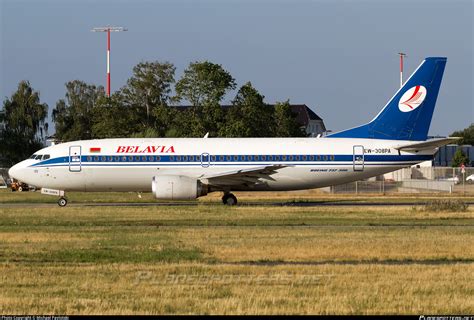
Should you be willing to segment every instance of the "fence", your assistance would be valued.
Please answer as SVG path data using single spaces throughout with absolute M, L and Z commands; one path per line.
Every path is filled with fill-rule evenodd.
M 459 193 L 474 194 L 474 167 L 465 168 L 464 174 L 460 168 L 442 167 L 414 167 L 412 168 L 406 168 L 374 178 L 364 181 L 357 181 L 346 184 L 334 186 L 327 189 L 330 193 L 372 193 L 385 194 L 389 193 L 428 192 Z
M 8 168 L 0 168 L 0 189 L 7 188 L 7 182 L 6 182 L 9 177 L 8 174 Z
M 4 178 L 5 180 L 9 178 L 8 172 L 9 168 L 0 168 L 0 176 Z

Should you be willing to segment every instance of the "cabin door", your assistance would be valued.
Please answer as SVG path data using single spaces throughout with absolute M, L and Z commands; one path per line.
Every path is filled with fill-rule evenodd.
M 210 165 L 210 157 L 209 153 L 202 153 L 201 156 L 201 166 L 205 168 L 209 167 Z
M 80 172 L 81 170 L 81 146 L 70 146 L 69 149 L 69 171 L 72 172 Z
M 353 147 L 353 167 L 354 171 L 364 171 L 364 147 L 360 145 L 356 145 L 354 146 Z

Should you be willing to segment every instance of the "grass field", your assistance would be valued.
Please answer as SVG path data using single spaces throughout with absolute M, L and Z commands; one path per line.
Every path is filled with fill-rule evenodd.
M 8 206 L 0 206 L 0 313 L 5 314 L 242 314 L 387 314 L 398 313 L 431 314 L 473 314 L 474 310 L 474 212 L 472 207 L 466 212 L 433 212 L 405 207 L 292 207 L 242 206 L 230 208 L 210 203 L 219 201 L 217 196 L 193 206 L 149 207 L 107 207 Z M 282 194 L 260 198 L 276 201 L 335 200 L 327 196 Z M 36 193 L 13 194 L 0 191 L 0 204 L 20 202 L 22 196 L 34 204 L 40 196 Z M 133 200 L 149 202 L 148 195 L 139 200 L 134 194 L 97 194 L 95 200 L 104 202 Z M 77 202 L 92 201 L 91 194 L 71 194 L 70 199 Z M 412 197 L 392 197 L 391 201 L 413 201 Z M 43 196 L 43 201 L 54 202 L 54 198 Z M 256 200 L 244 194 L 239 198 Z M 435 198 L 427 195 L 422 199 Z

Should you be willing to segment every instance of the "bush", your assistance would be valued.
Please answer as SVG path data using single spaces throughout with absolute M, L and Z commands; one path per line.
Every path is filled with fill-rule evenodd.
M 459 212 L 463 212 L 467 211 L 468 207 L 468 204 L 460 200 L 453 200 L 447 199 L 449 200 L 435 200 L 430 202 L 424 206 L 424 210 L 427 211 L 433 211 L 437 212 L 442 211 Z

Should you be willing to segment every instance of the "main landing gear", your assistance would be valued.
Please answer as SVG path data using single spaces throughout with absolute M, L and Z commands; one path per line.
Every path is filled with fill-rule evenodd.
M 224 205 L 233 206 L 237 204 L 237 199 L 234 194 L 230 193 L 224 193 L 223 198 L 222 196 L 222 201 Z
M 59 202 L 57 202 L 60 207 L 64 207 L 66 206 L 68 202 L 66 198 L 65 197 L 61 197 L 58 201 Z

